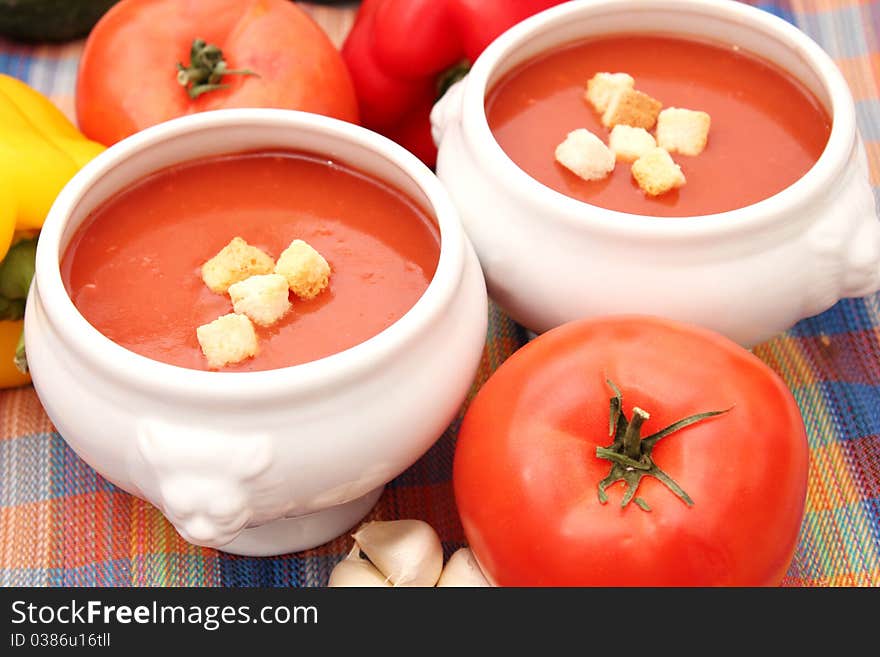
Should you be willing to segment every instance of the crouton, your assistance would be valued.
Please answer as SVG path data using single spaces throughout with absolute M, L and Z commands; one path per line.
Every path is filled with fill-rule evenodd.
M 587 129 L 578 129 L 569 133 L 564 141 L 557 146 L 555 153 L 556 160 L 565 167 L 584 180 L 596 180 L 604 178 L 614 169 L 615 163 L 614 156 L 601 139 Z
M 271 273 L 275 264 L 270 256 L 256 247 L 250 245 L 240 237 L 235 237 L 213 257 L 203 264 L 201 271 L 204 282 L 215 293 L 225 293 L 231 285 L 254 275 Z
M 647 130 L 652 128 L 662 107 L 661 102 L 643 93 L 633 89 L 625 89 L 616 93 L 611 99 L 606 110 L 602 116 L 602 124 L 611 129 L 615 125 L 622 124 L 643 128 Z
M 287 281 L 289 288 L 299 297 L 303 299 L 312 299 L 325 289 L 328 285 L 331 268 L 322 255 L 307 243 L 298 239 L 293 241 L 285 251 L 281 254 L 275 267 L 275 273 L 282 275 Z
M 671 107 L 660 112 L 657 122 L 657 137 L 658 145 L 670 152 L 676 152 L 684 155 L 695 156 L 700 154 L 706 146 L 711 121 L 710 116 L 707 112 Z
M 614 154 L 617 161 L 633 162 L 658 145 L 653 136 L 643 128 L 636 128 L 628 125 L 618 124 L 612 129 L 609 139 L 609 148 Z
M 633 89 L 634 85 L 634 79 L 629 75 L 625 73 L 615 73 L 601 72 L 596 74 L 588 81 L 585 96 L 585 97 L 600 115 L 605 112 L 613 96 L 617 93 L 626 89 Z
M 232 285 L 228 289 L 235 313 L 246 315 L 255 323 L 262 326 L 268 326 L 276 322 L 287 313 L 291 305 L 289 299 L 289 288 L 286 278 L 278 274 L 254 275 Z
M 667 192 L 672 189 L 680 187 L 686 183 L 686 179 L 680 168 L 672 159 L 668 152 L 662 148 L 656 147 L 635 161 L 632 166 L 632 174 L 641 188 L 649 195 L 656 196 Z
M 240 362 L 257 354 L 257 338 L 254 327 L 249 318 L 244 315 L 230 313 L 197 328 L 197 337 L 203 353 L 207 358 L 209 366 L 216 369 L 221 368 L 228 364 Z

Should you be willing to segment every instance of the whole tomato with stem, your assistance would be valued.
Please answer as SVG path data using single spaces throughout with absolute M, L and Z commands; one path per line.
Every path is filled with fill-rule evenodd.
M 76 109 L 79 126 L 87 136 L 108 146 L 140 130 L 169 119 L 198 112 L 233 107 L 264 107 L 294 109 L 322 114 L 352 122 L 358 122 L 357 101 L 350 76 L 341 55 L 326 34 L 301 8 L 288 0 L 122 0 L 100 19 L 89 35 L 79 65 L 76 94 Z
M 453 472 L 455 497 L 470 547 L 490 581 L 501 586 L 741 586 L 779 585 L 792 559 L 804 514 L 808 467 L 808 445 L 798 405 L 783 381 L 762 360 L 723 336 L 695 326 L 649 316 L 618 316 L 575 321 L 543 334 L 511 356 L 483 386 L 466 413 L 458 437 Z

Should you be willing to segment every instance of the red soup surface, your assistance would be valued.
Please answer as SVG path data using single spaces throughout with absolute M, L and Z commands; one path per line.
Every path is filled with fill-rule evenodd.
M 237 235 L 277 258 L 293 239 L 304 239 L 326 258 L 332 269 L 329 287 L 311 301 L 302 300 L 291 294 L 292 310 L 271 327 L 255 326 L 260 349 L 255 357 L 222 369 L 233 371 L 266 370 L 299 364 L 340 352 L 381 332 L 407 312 L 425 291 L 436 270 L 440 248 L 439 231 L 431 217 L 403 193 L 347 165 L 304 153 L 280 152 L 242 154 L 194 161 L 157 172 L 111 198 L 92 213 L 75 234 L 61 261 L 66 289 L 77 308 L 94 327 L 116 343 L 152 359 L 192 369 L 209 369 L 196 337 L 196 328 L 232 311 L 230 296 L 212 293 L 201 279 L 200 267 Z
M 816 97 L 801 83 L 775 65 L 735 47 L 663 36 L 622 35 L 588 40 L 554 50 L 514 68 L 493 86 L 486 99 L 487 120 L 500 146 L 517 165 L 540 182 L 564 194 L 603 208 L 643 215 L 690 216 L 716 213 L 741 208 L 772 196 L 801 178 L 820 157 L 830 135 L 831 119 Z M 619 162 L 609 177 L 596 181 L 584 181 L 555 161 L 554 150 L 572 129 L 587 128 L 607 143 L 610 131 L 601 124 L 600 117 L 583 97 L 587 81 L 597 72 L 628 72 L 635 80 L 635 88 L 659 100 L 664 106 L 706 111 L 712 117 L 708 143 L 701 155 L 691 157 L 673 153 L 687 180 L 686 186 L 657 197 L 647 197 L 632 178 L 629 163 Z

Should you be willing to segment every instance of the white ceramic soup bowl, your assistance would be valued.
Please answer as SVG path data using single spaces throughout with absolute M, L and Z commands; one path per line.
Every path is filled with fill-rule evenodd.
M 187 541 L 245 555 L 279 554 L 317 546 L 347 531 L 373 507 L 386 483 L 422 456 L 449 425 L 468 392 L 483 349 L 487 327 L 487 297 L 479 263 L 446 192 L 431 171 L 394 142 L 354 125 L 312 114 L 273 109 L 236 109 L 197 114 L 155 126 L 114 145 L 86 166 L 60 193 L 44 225 L 38 248 L 35 279 L 26 309 L 26 347 L 35 388 L 51 420 L 71 447 L 107 480 L 157 506 Z M 196 158 L 263 149 L 291 149 L 318 153 L 370 173 L 403 191 L 434 215 L 442 239 L 437 271 L 424 294 L 401 319 L 368 341 L 334 355 L 294 367 L 245 373 L 195 371 L 151 360 L 119 346 L 93 328 L 76 309 L 63 285 L 58 263 L 77 226 L 105 199 L 153 171 Z
M 479 57 L 468 76 L 451 89 L 432 111 L 432 128 L 439 150 L 437 172 L 456 204 L 481 261 L 490 295 L 516 320 L 538 333 L 578 317 L 635 312 L 660 315 L 712 328 L 749 347 L 848 297 L 863 296 L 880 288 L 880 233 L 863 144 L 856 128 L 854 102 L 843 77 L 826 53 L 797 28 L 763 11 L 729 0 L 573 0 L 529 18 L 501 35 Z M 781 66 L 810 88 L 834 119 L 827 147 L 815 165 L 796 183 L 764 201 L 736 210 L 702 217 L 662 218 L 635 215 L 598 208 L 552 190 L 526 174 L 501 149 L 488 127 L 484 106 L 487 90 L 509 70 L 541 53 L 581 38 L 620 33 L 664 33 L 737 45 Z

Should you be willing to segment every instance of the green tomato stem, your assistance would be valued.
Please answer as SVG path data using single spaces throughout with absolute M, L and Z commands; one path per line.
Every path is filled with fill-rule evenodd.
M 218 46 L 206 43 L 203 39 L 195 39 L 192 44 L 190 54 L 190 62 L 186 67 L 181 63 L 177 63 L 177 82 L 186 89 L 190 98 L 195 99 L 208 92 L 229 87 L 221 82 L 224 75 L 246 75 L 259 77 L 258 74 L 248 69 L 228 69 L 222 51 Z
M 619 389 L 611 380 L 606 380 L 613 393 L 610 402 L 609 422 L 610 435 L 614 436 L 612 444 L 606 447 L 596 447 L 596 456 L 612 463 L 610 472 L 598 485 L 598 496 L 600 503 L 605 504 L 609 500 L 605 489 L 620 480 L 627 485 L 620 507 L 625 507 L 632 501 L 644 511 L 651 511 L 650 507 L 644 499 L 635 496 L 643 477 L 652 476 L 659 480 L 688 506 L 692 506 L 694 502 L 678 483 L 655 464 L 652 455 L 653 449 L 660 440 L 688 426 L 725 413 L 731 410 L 705 412 L 682 419 L 643 439 L 640 435 L 643 423 L 650 417 L 648 413 L 635 406 L 632 419 L 628 420 L 624 411 L 622 395 Z
M 633 410 L 633 416 L 627 427 L 623 437 L 623 447 L 625 455 L 632 460 L 637 460 L 641 457 L 642 453 L 640 432 L 642 424 L 649 418 L 649 414 L 636 406 Z

